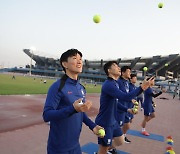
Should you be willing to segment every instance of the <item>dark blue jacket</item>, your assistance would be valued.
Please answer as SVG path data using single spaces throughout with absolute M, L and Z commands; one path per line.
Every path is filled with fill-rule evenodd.
M 82 122 L 84 122 L 91 130 L 97 125 L 91 121 L 87 116 L 86 114 L 82 112 L 76 112 L 75 108 L 74 110 L 73 104 L 77 99 L 82 98 L 85 103 L 85 96 L 86 92 L 84 88 L 78 81 L 79 80 L 74 80 L 68 77 L 66 81 L 64 86 L 60 92 L 58 91 L 60 84 L 61 80 L 57 80 L 49 89 L 46 100 L 43 113 L 43 118 L 45 122 L 51 121 L 50 122 L 50 128 L 48 142 L 48 146 L 47 148 L 49 153 L 53 153 L 54 154 L 62 152 L 66 152 L 73 149 L 78 146 L 79 146 L 79 139 L 82 126 Z
M 122 104 L 118 103 L 119 100 L 128 101 L 129 101 L 133 98 L 141 91 L 142 91 L 141 87 L 140 87 L 133 91 L 129 93 L 128 94 L 123 92 L 119 89 L 119 85 L 118 85 L 117 81 L 111 78 L 108 78 L 103 84 L 102 86 L 100 100 L 100 107 L 99 112 L 95 120 L 96 124 L 100 125 L 104 127 L 105 126 L 110 126 L 114 125 L 117 121 L 116 120 L 115 113 L 117 112 L 117 108 L 122 108 Z M 123 110 L 127 112 L 127 108 L 123 108 L 125 109 Z
M 152 107 L 152 102 L 153 96 L 154 98 L 162 94 L 162 91 L 158 92 L 159 93 L 154 94 L 152 88 L 150 87 L 144 91 L 144 108 L 148 109 Z
M 126 80 L 121 77 L 117 80 L 119 87 L 119 88 L 122 92 L 126 93 L 126 94 L 130 92 L 130 91 L 129 87 L 130 89 L 129 84 L 129 80 Z M 129 108 L 129 105 L 127 104 L 132 104 L 131 101 L 131 100 L 126 101 L 128 100 L 120 100 L 118 101 L 126 107 Z M 119 112 L 117 113 L 124 113 L 124 111 L 120 109 L 116 110 Z
M 134 84 L 130 83 L 129 84 L 129 91 L 132 91 L 136 89 L 137 88 Z M 131 108 L 135 105 L 132 103 L 128 103 L 128 107 Z M 136 100 L 137 100 L 137 97 L 132 98 Z

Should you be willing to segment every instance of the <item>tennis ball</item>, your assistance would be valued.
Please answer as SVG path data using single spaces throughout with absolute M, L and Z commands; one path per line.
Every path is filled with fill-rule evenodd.
M 137 105 L 135 105 L 134 108 L 138 109 L 140 107 Z
M 163 3 L 159 3 L 158 6 L 160 8 L 162 8 L 163 7 Z
M 136 101 L 135 103 L 134 101 L 134 105 L 137 106 L 140 104 Z
M 168 63 L 166 63 L 165 65 L 167 68 L 168 64 Z
M 138 109 L 134 108 L 132 110 L 135 115 L 138 111 Z
M 99 129 L 98 134 L 99 135 L 102 137 L 106 136 L 105 135 L 105 130 L 103 129 Z
M 100 15 L 94 15 L 93 20 L 95 23 L 99 23 L 101 20 L 101 19 Z
M 148 67 L 143 67 L 143 70 L 146 71 L 148 70 Z

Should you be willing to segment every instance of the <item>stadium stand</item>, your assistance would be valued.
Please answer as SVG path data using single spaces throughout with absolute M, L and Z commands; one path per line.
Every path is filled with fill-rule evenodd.
M 113 60 L 117 61 L 120 67 L 127 65 L 131 67 L 133 73 L 137 74 L 137 77 L 139 81 L 144 79 L 145 76 L 150 76 L 155 75 L 156 77 L 156 84 L 157 86 L 161 86 L 170 87 L 167 89 L 174 89 L 174 87 L 178 86 L 179 88 L 180 82 L 180 55 L 178 54 L 169 54 L 171 55 L 163 56 L 159 55 L 151 57 L 146 58 L 142 57 L 137 57 L 130 59 L 124 59 L 118 58 Z M 2 68 L 0 69 L 0 73 L 5 72 L 24 73 L 22 74 L 36 75 L 40 77 L 47 76 L 50 78 L 57 78 L 61 77 L 64 73 L 61 66 L 60 67 L 59 59 L 51 58 L 31 53 L 31 49 L 23 49 L 23 52 L 28 55 L 31 59 L 35 61 L 35 65 L 27 64 L 24 68 L 20 67 L 20 68 L 16 67 L 12 68 Z M 89 82 L 93 84 L 96 83 L 102 83 L 106 78 L 106 76 L 104 72 L 103 67 L 107 60 L 99 59 L 101 60 L 89 60 L 85 59 L 83 62 L 83 71 L 79 76 L 82 82 Z M 142 70 L 145 66 L 149 69 L 146 71 Z
M 172 54 L 170 55 L 164 56 L 160 56 L 160 55 L 147 58 L 139 57 L 138 57 L 131 59 L 123 59 L 119 58 L 114 60 L 118 62 L 118 64 L 121 66 L 127 65 L 131 67 L 133 72 L 137 73 L 138 74 L 142 73 L 143 74 L 138 76 L 143 76 L 144 74 L 143 67 L 147 66 L 148 70 L 146 74 L 159 76 L 166 77 L 167 72 L 173 72 L 173 78 L 177 78 L 180 73 L 180 55 L 178 54 Z M 25 53 L 31 58 L 35 61 L 35 66 L 32 66 L 33 70 L 33 73 L 37 72 L 38 69 L 42 74 L 42 69 L 45 74 L 48 73 L 48 74 L 52 73 L 53 75 L 57 74 L 61 75 L 62 69 L 59 63 L 59 59 L 49 58 L 38 55 L 33 54 L 30 49 L 23 49 L 24 53 Z M 96 60 L 92 61 L 85 59 L 84 61 L 83 72 L 82 76 L 86 77 L 90 76 L 90 78 L 97 78 L 104 79 L 105 74 L 103 70 L 103 65 L 108 61 L 106 60 L 100 59 L 102 60 Z M 29 65 L 27 65 L 26 68 L 29 68 Z

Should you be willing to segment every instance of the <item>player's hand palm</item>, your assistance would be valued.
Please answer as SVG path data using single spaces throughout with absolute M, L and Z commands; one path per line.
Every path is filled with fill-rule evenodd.
M 91 107 L 92 106 L 92 102 L 90 101 L 86 101 L 86 102 L 82 104 L 78 104 L 83 100 L 81 99 L 77 99 L 79 100 L 76 100 L 73 104 L 74 107 L 77 112 L 84 112 L 88 111 Z

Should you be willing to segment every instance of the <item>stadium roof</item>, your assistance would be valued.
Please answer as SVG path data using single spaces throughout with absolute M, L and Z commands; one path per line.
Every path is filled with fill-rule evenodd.
M 149 70 L 145 73 L 154 74 L 155 74 L 159 76 L 165 76 L 166 72 L 173 72 L 174 75 L 172 76 L 177 77 L 180 73 L 180 55 L 178 54 L 171 54 L 166 56 L 158 55 L 151 57 L 146 58 L 144 57 L 137 57 L 130 59 L 120 59 L 122 58 L 115 59 L 121 67 L 127 65 L 131 67 L 133 69 L 131 70 L 139 71 L 143 71 L 143 68 L 146 66 L 148 69 Z M 36 67 L 41 68 L 47 69 L 50 68 L 59 69 L 63 70 L 62 69 L 59 63 L 59 59 L 49 58 L 38 55 L 33 54 L 30 49 L 23 49 L 24 52 L 36 62 Z M 95 72 L 103 72 L 103 65 L 108 61 L 106 60 L 100 59 L 102 60 L 89 60 L 85 59 L 84 62 L 84 70 L 91 70 Z

